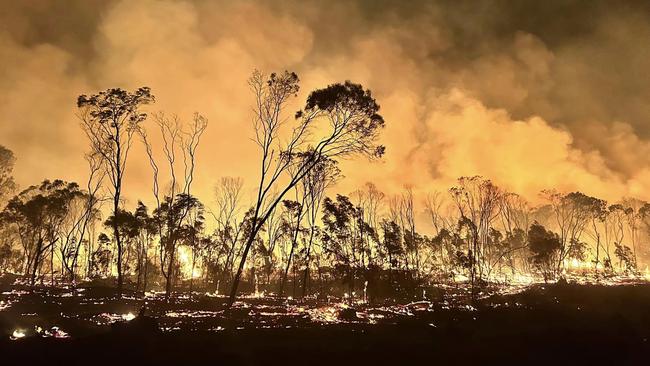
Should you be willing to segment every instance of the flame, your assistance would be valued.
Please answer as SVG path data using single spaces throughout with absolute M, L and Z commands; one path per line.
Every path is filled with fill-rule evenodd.
M 11 340 L 15 340 L 20 339 L 25 337 L 26 335 L 25 331 L 21 329 L 18 329 L 14 330 L 10 338 Z
M 181 276 L 185 279 L 196 278 L 200 278 L 202 275 L 202 270 L 198 262 L 193 263 L 193 257 L 191 248 L 184 246 L 178 246 L 178 259 L 180 266 L 180 270 Z

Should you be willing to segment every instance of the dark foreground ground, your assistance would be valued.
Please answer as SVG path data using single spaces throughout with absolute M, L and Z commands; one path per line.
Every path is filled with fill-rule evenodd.
M 174 306 L 192 309 L 179 313 L 178 309 L 164 309 L 150 300 L 151 314 L 165 331 L 155 333 L 136 319 L 118 326 L 93 321 L 93 326 L 83 325 L 96 318 L 94 306 L 109 307 L 107 303 L 89 305 L 66 312 L 72 303 L 81 303 L 79 299 L 48 301 L 46 295 L 24 295 L 0 313 L 0 329 L 4 330 L 0 344 L 0 365 L 94 365 L 98 364 L 211 365 L 334 365 L 351 364 L 364 365 L 467 364 L 482 365 L 527 364 L 650 365 L 650 284 L 608 286 L 570 285 L 536 286 L 521 293 L 484 298 L 475 307 L 452 305 L 446 300 L 400 306 L 373 307 L 358 304 L 353 311 L 338 310 L 334 319 L 321 319 L 322 313 L 315 313 L 300 304 L 252 301 L 229 312 L 218 311 L 207 313 L 200 307 L 218 307 L 205 299 Z M 64 339 L 28 337 L 13 341 L 8 336 L 14 323 L 25 327 L 30 317 L 48 327 L 56 320 L 62 329 L 70 330 L 71 337 Z M 312 304 L 312 308 L 331 310 L 330 305 Z M 50 315 L 34 315 L 35 308 Z

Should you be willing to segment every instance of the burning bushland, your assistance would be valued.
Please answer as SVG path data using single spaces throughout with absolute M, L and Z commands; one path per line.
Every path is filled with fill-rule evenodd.
M 253 140 L 259 152 L 259 181 L 253 187 L 253 201 L 246 200 L 242 178 L 223 177 L 216 186 L 214 199 L 194 197 L 192 190 L 201 138 L 208 127 L 208 120 L 197 113 L 189 121 L 161 112 L 148 115 L 144 108 L 156 102 L 151 89 L 144 87 L 131 92 L 117 88 L 78 97 L 78 117 L 91 145 L 86 157 L 90 171 L 85 184 L 49 179 L 11 195 L 15 187 L 11 175 L 14 159 L 10 150 L 3 150 L 3 209 L 0 218 L 2 239 L 0 267 L 4 273 L 18 274 L 29 288 L 70 286 L 74 288 L 81 284 L 115 285 L 117 297 L 126 292 L 142 298 L 151 291 L 163 291 L 167 300 L 204 293 L 229 295 L 228 304 L 232 305 L 240 292 L 257 297 L 266 295 L 292 299 L 337 297 L 352 302 L 416 301 L 436 296 L 440 288 L 469 287 L 473 299 L 491 287 L 553 282 L 559 279 L 603 283 L 644 280 L 648 273 L 650 204 L 630 198 L 614 204 L 577 192 L 543 191 L 535 205 L 481 177 L 462 177 L 446 192 L 419 193 L 407 186 L 401 194 L 387 196 L 370 183 L 347 195 L 335 194 L 336 183 L 344 178 L 337 162 L 350 158 L 378 160 L 386 151 L 378 142 L 385 122 L 370 91 L 350 81 L 311 91 L 303 107 L 289 119 L 287 110 L 301 87 L 297 74 L 288 72 L 266 75 L 256 71 L 248 81 L 253 94 Z M 131 211 L 121 195 L 132 145 L 141 143 L 151 168 L 152 198 L 139 200 Z
M 113 335 L 176 333 L 325 328 L 336 326 L 359 330 L 409 324 L 455 333 L 467 331 L 479 317 L 489 324 L 505 314 L 558 312 L 565 318 L 584 310 L 587 319 L 596 319 L 599 313 L 595 303 L 618 293 L 637 296 L 647 290 L 650 219 L 650 204 L 633 198 L 613 204 L 578 192 L 543 191 L 535 204 L 480 177 L 462 177 L 447 191 L 424 194 L 408 186 L 398 195 L 386 195 L 370 183 L 349 194 L 334 193 L 343 175 L 338 163 L 343 159 L 379 160 L 387 150 L 378 142 L 385 123 L 371 91 L 348 81 L 312 91 L 300 110 L 287 119 L 287 110 L 301 87 L 297 74 L 288 72 L 266 75 L 256 71 L 248 81 L 253 94 L 253 141 L 259 152 L 259 180 L 252 187 L 253 199 L 247 201 L 242 178 L 226 177 L 219 180 L 212 199 L 193 195 L 197 151 L 209 121 L 197 113 L 189 121 L 161 112 L 150 115 L 144 109 L 156 101 L 151 89 L 144 87 L 134 91 L 112 89 L 78 97 L 78 115 L 91 147 L 86 156 L 90 173 L 85 184 L 50 179 L 16 193 L 10 173 L 15 159 L 9 150 L 3 150 L 0 268 L 4 274 L 0 302 L 0 324 L 14 341 L 32 336 L 47 338 L 104 334 L 110 328 Z M 151 198 L 139 200 L 131 209 L 124 199 L 126 169 L 132 145 L 140 143 L 151 168 Z M 570 294 L 585 293 L 580 302 Z

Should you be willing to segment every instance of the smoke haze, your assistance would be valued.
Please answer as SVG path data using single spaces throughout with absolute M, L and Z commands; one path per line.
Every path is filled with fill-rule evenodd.
M 317 2 L 293 1 L 71 1 L 61 2 L 0 0 L 0 143 L 16 152 L 16 178 L 22 188 L 48 178 L 82 181 L 88 176 L 83 155 L 88 145 L 75 114 L 76 97 L 111 87 L 132 88 L 150 86 L 157 100 L 147 111 L 162 110 L 188 120 L 196 110 L 211 121 L 198 152 L 196 194 L 209 204 L 214 184 L 221 176 L 242 176 L 250 190 L 256 177 L 257 163 L 250 119 L 251 94 L 245 81 L 255 68 L 268 72 L 294 70 L 301 78 L 301 91 L 288 115 L 301 104 L 310 90 L 348 79 L 372 90 L 387 124 L 381 139 L 388 149 L 384 160 L 375 164 L 357 160 L 342 162 L 344 179 L 335 190 L 346 193 L 371 180 L 387 193 L 395 193 L 407 183 L 420 192 L 448 187 L 459 175 L 483 175 L 503 187 L 534 199 L 541 189 L 578 190 L 613 201 L 629 195 L 650 200 L 650 73 L 650 8 L 641 2 L 571 1 L 535 2 L 485 1 L 339 1 Z M 128 203 L 150 194 L 151 171 L 141 145 L 136 142 L 130 156 L 125 186 Z

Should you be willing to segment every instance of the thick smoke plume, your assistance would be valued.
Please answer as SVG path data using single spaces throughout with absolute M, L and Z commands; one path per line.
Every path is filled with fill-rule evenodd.
M 246 81 L 253 69 L 297 71 L 302 81 L 300 100 L 313 88 L 348 79 L 370 88 L 382 106 L 387 125 L 383 138 L 388 151 L 383 163 L 345 162 L 342 169 L 347 178 L 336 188 L 346 193 L 371 180 L 389 194 L 408 184 L 420 191 L 445 188 L 459 176 L 480 174 L 513 191 L 534 198 L 541 189 L 579 190 L 613 201 L 629 195 L 650 200 L 650 131 L 646 120 L 650 114 L 650 45 L 650 20 L 647 5 L 629 2 L 625 5 L 594 1 L 537 2 L 475 1 L 424 2 L 376 1 L 305 2 L 301 1 L 95 1 L 41 2 L 4 0 L 0 17 L 0 143 L 15 151 L 17 183 L 24 187 L 48 177 L 82 181 L 87 173 L 82 155 L 88 147 L 75 114 L 76 95 L 111 87 L 133 88 L 150 85 L 158 101 L 150 110 L 163 110 L 187 119 L 197 110 L 211 121 L 198 157 L 197 195 L 208 198 L 219 176 L 240 176 L 252 183 L 256 170 L 254 145 L 250 140 L 250 96 Z M 147 197 L 151 173 L 141 146 L 135 146 L 127 175 L 126 194 L 128 198 Z

